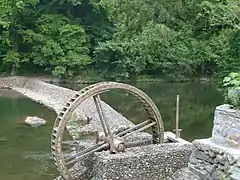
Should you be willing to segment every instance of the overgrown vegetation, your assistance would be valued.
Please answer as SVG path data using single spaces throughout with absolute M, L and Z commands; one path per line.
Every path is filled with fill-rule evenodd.
M 225 98 L 227 102 L 235 107 L 239 108 L 240 106 L 240 73 L 233 73 L 233 72 L 228 75 L 228 76 L 224 78 L 223 83 L 224 83 L 223 85 L 225 89 Z
M 13 0 L 9 1 L 0 0 L 0 73 L 5 74 L 13 74 L 37 72 L 46 72 L 64 78 L 83 74 L 90 70 L 104 78 L 119 79 L 125 79 L 142 75 L 179 77 L 190 77 L 211 76 L 215 74 L 225 76 L 230 72 L 240 70 L 240 5 L 238 0 L 156 0 L 152 1 L 144 0 L 60 0 Z

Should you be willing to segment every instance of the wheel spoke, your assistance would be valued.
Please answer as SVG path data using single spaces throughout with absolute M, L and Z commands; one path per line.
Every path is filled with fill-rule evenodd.
M 102 123 L 103 129 L 106 136 L 107 137 L 109 137 L 110 143 L 110 150 L 115 151 L 114 149 L 113 140 L 113 135 L 111 131 L 110 126 L 107 120 L 106 116 L 104 112 L 101 104 L 101 100 L 99 95 L 95 95 L 97 96 L 94 96 L 94 101 L 98 111 L 99 117 Z
M 133 134 L 134 133 L 140 132 L 145 130 L 149 128 L 150 127 L 154 126 L 156 123 L 157 122 L 153 122 L 145 126 L 143 126 L 143 127 L 131 132 L 131 133 L 124 135 L 124 137 L 126 137 Z
M 98 144 L 84 150 L 75 154 L 70 155 L 64 158 L 66 165 L 72 164 L 77 161 L 77 160 L 86 156 L 91 153 L 96 152 L 105 148 L 109 146 L 106 142 L 102 142 Z M 151 121 L 152 120 L 147 120 L 137 125 L 133 126 L 133 127 L 122 132 L 118 134 L 115 135 L 118 135 L 120 137 L 125 137 L 130 135 L 134 133 L 143 131 L 156 124 L 155 123 L 155 122 L 150 123 Z M 71 160 L 72 159 L 74 160 Z M 68 161 L 70 162 L 67 162 Z
M 152 120 L 147 120 L 143 122 L 128 129 L 118 134 L 117 135 L 121 137 L 127 134 L 127 133 L 136 132 L 138 129 L 143 128 L 143 127 L 148 125 L 151 121 Z
M 94 95 L 96 96 L 93 96 L 94 101 L 99 117 L 99 118 L 101 122 L 103 129 L 104 132 L 107 137 L 108 135 L 108 134 L 105 123 L 106 122 L 105 119 L 104 115 L 103 115 L 99 99 L 100 99 L 99 95 Z
M 88 155 L 89 155 L 95 152 L 103 150 L 109 146 L 109 144 L 105 143 L 97 147 L 94 146 L 95 148 L 92 147 L 86 150 L 89 150 L 85 152 L 83 151 L 72 156 L 65 159 L 71 159 L 74 157 L 76 158 L 70 161 L 65 163 L 66 166 L 70 165 L 75 163 L 80 159 L 87 156 Z
M 103 144 L 107 144 L 104 142 L 100 142 L 102 143 L 97 144 L 82 151 L 67 157 L 68 158 L 64 158 L 64 160 L 65 162 L 70 160 L 74 158 L 77 158 L 79 156 L 85 155 L 84 154 L 89 152 L 103 145 Z
M 62 141 L 62 145 L 73 146 L 74 146 L 78 145 L 79 141 Z
M 72 155 L 73 154 L 69 153 L 67 154 L 66 154 L 61 155 L 65 158 L 66 158 Z

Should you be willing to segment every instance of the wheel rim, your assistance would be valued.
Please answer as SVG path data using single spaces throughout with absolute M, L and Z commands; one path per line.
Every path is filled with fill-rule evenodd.
M 119 89 L 127 92 L 131 94 L 137 98 L 143 106 L 149 118 L 148 120 L 144 121 L 140 127 L 134 126 L 135 128 L 134 133 L 141 128 L 149 126 L 152 132 L 152 141 L 154 144 L 163 143 L 164 133 L 164 127 L 160 112 L 154 103 L 151 98 L 142 91 L 130 85 L 121 83 L 113 82 L 103 82 L 94 84 L 84 88 L 75 94 L 66 104 L 61 110 L 57 117 L 53 127 L 51 144 L 53 157 L 58 170 L 63 178 L 66 180 L 73 180 L 74 178 L 68 167 L 69 162 L 75 163 L 81 157 L 81 154 L 86 155 L 87 152 L 81 151 L 76 157 L 72 157 L 73 160 L 69 160 L 70 157 L 64 158 L 62 150 L 62 144 L 64 132 L 68 121 L 71 117 L 72 113 L 76 110 L 78 106 L 88 98 L 95 97 L 102 93 L 110 90 Z M 92 150 L 87 149 L 90 154 L 105 149 L 109 149 L 110 144 L 103 141 L 98 144 L 92 147 Z M 126 130 L 116 135 L 120 137 L 127 135 L 132 132 L 134 128 L 132 130 L 130 127 L 130 130 Z M 75 160 L 75 162 L 72 161 Z

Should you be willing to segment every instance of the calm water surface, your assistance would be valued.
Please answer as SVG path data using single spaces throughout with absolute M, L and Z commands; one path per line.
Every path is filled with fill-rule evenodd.
M 216 84 L 211 83 L 207 82 L 181 83 L 168 83 L 155 82 L 151 83 L 128 83 L 142 90 L 149 95 L 157 106 L 162 116 L 164 122 L 165 130 L 172 131 L 175 127 L 176 101 L 176 97 L 179 93 L 180 97 L 180 127 L 183 131 L 182 132 L 181 137 L 190 141 L 199 138 L 210 137 L 213 123 L 214 110 L 216 106 L 222 104 L 224 101 L 222 94 L 218 92 Z M 102 99 L 108 103 L 118 111 L 129 119 L 135 122 L 142 119 L 147 118 L 146 114 L 143 109 L 139 104 L 137 100 L 127 93 L 123 93 L 122 91 L 114 91 L 109 93 L 103 94 Z M 79 90 L 84 86 L 69 84 L 63 86 L 78 90 Z
M 55 113 L 54 113 L 46 108 L 23 97 L 17 93 L 11 92 L 0 91 L 1 96 L 0 97 L 0 180 L 52 180 L 56 175 L 55 167 L 50 159 L 51 156 L 50 151 L 50 138 L 52 126 L 55 118 Z M 30 127 L 24 124 L 24 121 L 27 116 L 37 116 L 42 118 L 47 121 L 47 125 L 41 127 L 35 128 Z
M 0 91 L 0 167 L 0 180 L 52 180 L 57 175 L 55 167 L 50 159 L 50 138 L 51 130 L 55 117 L 55 113 L 34 102 L 22 97 L 17 93 Z M 173 131 L 175 123 L 175 107 L 176 95 L 180 94 L 180 125 L 183 130 L 182 137 L 190 141 L 197 138 L 210 137 L 211 133 L 213 117 L 213 113 L 216 106 L 224 102 L 221 94 L 217 92 L 215 85 L 210 83 L 177 83 L 173 84 L 167 83 L 142 83 L 133 85 L 143 90 L 151 97 L 158 107 L 162 115 L 166 130 Z M 146 115 L 136 99 L 132 98 L 129 94 L 116 91 L 104 95 L 101 97 L 118 111 L 133 121 L 146 118 Z M 48 124 L 44 126 L 36 128 L 32 128 L 24 124 L 24 121 L 27 116 L 37 116 L 46 119 Z M 84 86 L 68 85 L 62 85 L 78 90 Z

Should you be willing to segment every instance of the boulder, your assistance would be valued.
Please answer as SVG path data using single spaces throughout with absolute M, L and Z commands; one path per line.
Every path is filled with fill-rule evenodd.
M 36 127 L 46 124 L 46 121 L 45 120 L 35 116 L 33 117 L 28 116 L 25 120 L 25 123 L 32 126 L 32 127 Z

